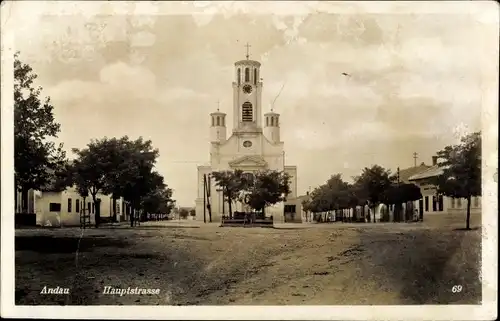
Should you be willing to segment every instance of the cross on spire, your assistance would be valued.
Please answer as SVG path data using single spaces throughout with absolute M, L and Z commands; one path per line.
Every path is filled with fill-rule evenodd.
M 414 167 L 418 166 L 417 165 L 417 161 L 418 155 L 415 151 L 413 154 L 414 162 Z
M 219 111 L 220 105 L 220 100 L 219 100 L 215 103 L 217 103 L 217 111 Z
M 249 57 L 249 48 L 252 46 L 248 44 L 250 43 L 247 42 L 246 46 L 245 44 L 246 50 L 246 58 L 248 61 Z

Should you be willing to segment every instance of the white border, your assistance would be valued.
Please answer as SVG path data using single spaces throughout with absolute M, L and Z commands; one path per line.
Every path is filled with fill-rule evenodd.
M 451 320 L 480 320 L 495 319 L 497 314 L 497 227 L 498 223 L 497 184 L 492 178 L 497 171 L 498 157 L 498 18 L 499 8 L 496 2 L 491 1 L 375 2 L 314 2 L 217 2 L 197 1 L 192 3 L 170 2 L 60 2 L 24 1 L 2 3 L 1 14 L 2 45 L 1 110 L 1 146 L 2 150 L 1 167 L 1 207 L 2 211 L 1 222 L 1 313 L 2 317 L 72 318 L 155 319 L 282 319 L 369 320 L 416 319 Z M 98 13 L 159 15 L 172 14 L 204 14 L 209 7 L 211 13 L 247 13 L 291 15 L 321 11 L 340 13 L 431 13 L 452 14 L 463 13 L 474 15 L 478 21 L 489 25 L 495 37 L 482 40 L 490 45 L 495 55 L 487 54 L 480 63 L 485 75 L 495 67 L 497 76 L 483 79 L 483 104 L 482 108 L 483 134 L 483 228 L 482 253 L 483 305 L 421 306 L 263 306 L 258 307 L 154 306 L 27 306 L 14 306 L 14 240 L 13 193 L 13 107 L 12 101 L 13 40 L 16 24 L 22 16 L 36 16 L 45 14 L 60 15 L 82 14 L 91 15 Z

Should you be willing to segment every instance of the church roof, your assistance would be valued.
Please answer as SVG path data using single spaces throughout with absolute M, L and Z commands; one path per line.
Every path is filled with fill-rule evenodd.
M 262 66 L 261 65 L 261 63 L 257 61 L 248 59 L 243 59 L 245 60 L 240 60 L 236 62 L 235 61 L 235 65 L 252 65 L 258 67 Z

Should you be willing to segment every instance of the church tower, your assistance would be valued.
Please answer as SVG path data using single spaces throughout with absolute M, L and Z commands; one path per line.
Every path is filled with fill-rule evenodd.
M 280 137 L 279 116 L 281 116 L 277 113 L 273 112 L 273 108 L 272 110 L 264 115 L 265 119 L 264 135 L 269 141 L 275 144 L 280 142 Z
M 250 60 L 248 50 L 250 45 L 246 44 L 247 52 L 246 59 L 235 62 L 235 80 L 233 83 L 233 111 L 234 123 L 233 133 L 252 132 L 262 132 L 262 110 L 261 106 L 262 86 L 260 79 L 260 62 L 254 60 Z
M 219 107 L 216 112 L 210 114 L 211 120 L 210 135 L 210 139 L 212 143 L 220 143 L 226 141 L 226 118 L 225 120 L 226 114 L 224 113 L 219 111 Z

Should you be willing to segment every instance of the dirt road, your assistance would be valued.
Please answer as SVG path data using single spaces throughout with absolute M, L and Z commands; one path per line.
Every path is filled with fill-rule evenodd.
M 76 228 L 16 230 L 16 304 L 104 305 L 119 304 L 176 305 L 250 304 L 267 305 L 292 304 L 331 305 L 354 304 L 473 304 L 481 302 L 481 284 L 479 278 L 481 243 L 480 229 L 464 231 L 454 229 L 463 225 L 463 220 L 454 218 L 436 223 L 397 224 L 393 223 L 361 224 L 284 225 L 277 229 L 255 228 L 220 228 L 216 225 L 176 224 L 171 222 L 147 223 L 139 227 L 112 227 L 86 230 L 81 238 L 81 230 Z M 103 293 L 105 285 L 117 288 L 159 288 L 161 294 L 116 296 Z M 40 295 L 43 286 L 70 288 L 70 295 Z M 451 291 L 453 285 L 461 285 L 464 290 L 457 294 Z

